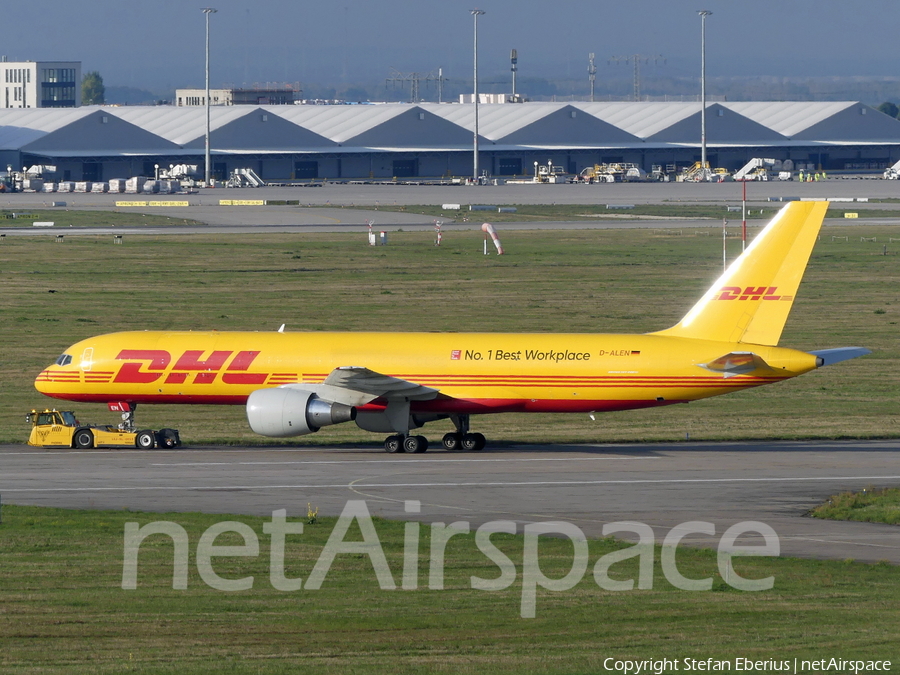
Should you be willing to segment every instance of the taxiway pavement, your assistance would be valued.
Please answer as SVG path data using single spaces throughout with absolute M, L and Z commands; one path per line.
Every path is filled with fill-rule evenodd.
M 498 447 L 478 454 L 431 451 L 423 455 L 389 455 L 377 449 L 356 447 L 234 448 L 201 447 L 167 451 L 107 450 L 95 451 L 47 450 L 16 446 L 0 446 L 0 500 L 9 503 L 79 508 L 270 515 L 273 510 L 285 508 L 289 517 L 303 517 L 309 502 L 324 515 L 338 515 L 350 499 L 364 499 L 372 515 L 435 522 L 469 522 L 473 528 L 491 520 L 512 520 L 520 524 L 539 521 L 563 521 L 575 524 L 589 536 L 601 536 L 603 523 L 629 520 L 652 525 L 660 542 L 672 527 L 692 520 L 714 523 L 716 536 L 691 535 L 684 542 L 715 547 L 725 529 L 742 521 L 760 521 L 772 527 L 779 536 L 782 556 L 900 562 L 900 528 L 891 525 L 826 521 L 807 517 L 805 513 L 834 493 L 870 487 L 900 487 L 900 441 L 857 441 L 853 442 L 788 442 L 545 446 Z M 405 500 L 421 500 L 421 513 L 412 516 L 404 511 Z
M 361 231 L 370 220 L 377 230 L 431 230 L 435 217 L 383 209 L 414 205 L 441 206 L 445 204 L 477 205 L 542 204 L 594 205 L 663 204 L 719 204 L 730 221 L 737 222 L 741 214 L 725 212 L 724 206 L 741 204 L 741 183 L 712 184 L 652 183 L 507 185 L 485 186 L 326 183 L 320 187 L 268 187 L 256 189 L 213 188 L 186 195 L 135 195 L 91 193 L 20 193 L 0 195 L 0 209 L 23 212 L 33 209 L 123 210 L 115 202 L 148 202 L 147 206 L 127 207 L 128 212 L 171 217 L 172 226 L 157 228 L 44 228 L 22 227 L 0 228 L 0 233 L 10 235 L 143 234 L 353 231 Z M 868 179 L 831 179 L 817 183 L 771 182 L 748 184 L 748 204 L 754 207 L 779 205 L 768 199 L 797 198 L 834 199 L 890 199 L 900 197 L 900 181 Z M 617 219 L 580 218 L 567 222 L 503 222 L 502 229 L 704 228 L 721 226 L 720 219 L 679 220 L 628 218 L 627 210 L 616 210 Z M 490 218 L 490 211 L 460 212 L 448 210 L 442 220 L 450 229 L 476 229 Z M 859 221 L 831 220 L 825 224 L 860 224 L 878 219 L 878 210 L 893 209 L 896 204 L 853 202 L 861 217 Z M 220 206 L 220 200 L 297 200 L 298 206 Z M 188 201 L 185 207 L 153 207 L 153 201 Z M 185 220 L 204 222 L 205 227 L 187 226 Z M 66 207 L 50 207 L 53 202 L 64 202 Z

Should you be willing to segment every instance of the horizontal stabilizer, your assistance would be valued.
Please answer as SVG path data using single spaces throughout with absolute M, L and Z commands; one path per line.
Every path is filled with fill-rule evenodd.
M 773 371 L 773 369 L 759 356 L 751 352 L 732 352 L 705 364 L 698 364 L 702 367 L 713 372 L 722 373 L 724 378 L 728 378 L 744 374 L 755 373 L 760 374 L 765 371 Z
M 818 367 L 830 365 L 862 356 L 870 354 L 871 350 L 859 347 L 845 347 L 841 348 L 835 348 L 808 352 L 818 358 Z

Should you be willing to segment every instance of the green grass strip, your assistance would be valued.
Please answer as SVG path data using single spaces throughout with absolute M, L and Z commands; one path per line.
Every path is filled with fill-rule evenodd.
M 77 510 L 3 505 L 0 534 L 0 671 L 7 673 L 583 673 L 602 673 L 604 659 L 666 658 L 779 660 L 835 658 L 896 659 L 896 626 L 900 624 L 900 569 L 891 565 L 757 557 L 735 559 L 735 569 L 746 578 L 775 577 L 771 591 L 738 592 L 719 577 L 715 551 L 679 547 L 676 564 L 684 577 L 713 579 L 712 591 L 681 591 L 668 583 L 661 572 L 657 548 L 652 590 L 601 591 L 590 572 L 599 558 L 627 545 L 611 539 L 589 541 L 589 571 L 573 589 L 556 592 L 537 588 L 535 619 L 521 619 L 523 536 L 498 534 L 491 540 L 516 566 L 516 581 L 503 591 L 473 590 L 470 577 L 497 578 L 500 569 L 479 550 L 472 533 L 455 535 L 446 546 L 443 590 L 429 590 L 429 527 L 422 524 L 417 588 L 401 589 L 405 524 L 374 517 L 374 527 L 398 588 L 381 590 L 367 554 L 338 554 L 320 590 L 275 591 L 269 579 L 270 541 L 262 526 L 271 519 L 248 516 Z M 195 554 L 200 538 L 210 525 L 236 520 L 252 529 L 261 544 L 258 556 L 213 558 L 215 573 L 230 580 L 253 576 L 252 589 L 236 592 L 215 591 L 200 579 Z M 156 521 L 174 521 L 189 534 L 188 589 L 173 590 L 173 548 L 170 538 L 153 534 L 141 544 L 136 590 L 122 590 L 124 524 L 146 525 Z M 302 517 L 304 532 L 286 537 L 285 574 L 307 579 L 336 522 L 330 517 L 311 525 Z M 565 577 L 572 565 L 573 545 L 567 538 L 540 538 L 538 559 L 542 573 L 551 578 Z M 609 576 L 623 581 L 637 576 L 637 559 L 614 563 Z M 214 541 L 217 546 L 243 544 L 241 537 L 226 533 Z M 361 531 L 353 526 L 345 538 L 357 542 Z
M 900 488 L 867 488 L 860 492 L 845 492 L 832 496 L 823 504 L 812 510 L 810 514 L 815 517 L 825 519 L 880 523 L 900 525 Z

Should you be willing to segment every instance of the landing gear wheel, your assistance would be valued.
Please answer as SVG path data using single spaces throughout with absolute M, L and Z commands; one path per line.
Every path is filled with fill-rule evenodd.
M 442 446 L 448 451 L 456 451 L 461 449 L 462 439 L 462 434 L 451 432 L 444 435 L 442 439 Z
M 426 438 L 422 436 L 407 436 L 403 442 L 403 448 L 406 453 L 421 453 L 426 451 L 428 446 L 428 442 Z
M 83 449 L 89 449 L 94 447 L 94 436 L 91 430 L 87 429 L 77 430 L 74 436 L 74 444 L 76 448 Z
M 137 433 L 135 439 L 135 446 L 140 449 L 148 450 L 154 448 L 156 444 L 156 440 L 153 432 L 149 430 L 145 430 Z
M 177 430 L 166 428 L 162 428 L 157 435 L 158 447 L 174 448 L 182 446 L 181 445 L 180 437 Z
M 461 443 L 462 448 L 467 451 L 479 451 L 483 450 L 486 444 L 486 439 L 481 433 L 468 433 L 463 435 Z
M 403 436 L 397 435 L 387 436 L 385 440 L 384 445 L 386 452 L 391 453 L 399 453 L 403 448 L 403 444 L 404 440 Z

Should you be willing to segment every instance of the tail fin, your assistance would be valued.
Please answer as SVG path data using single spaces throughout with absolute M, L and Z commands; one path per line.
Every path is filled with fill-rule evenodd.
M 828 202 L 792 202 L 781 210 L 676 326 L 653 334 L 671 336 L 775 346 L 780 338 L 828 206 Z

